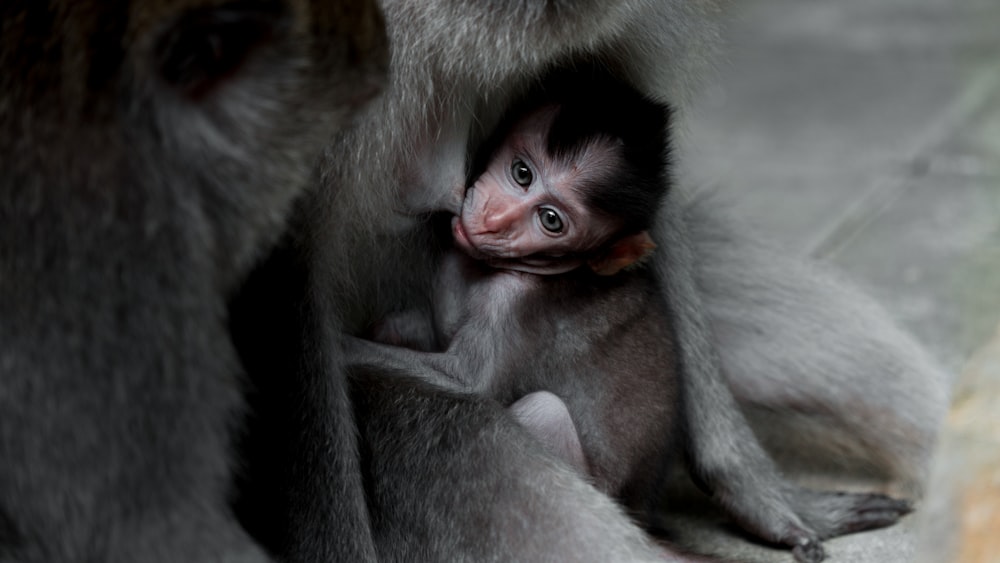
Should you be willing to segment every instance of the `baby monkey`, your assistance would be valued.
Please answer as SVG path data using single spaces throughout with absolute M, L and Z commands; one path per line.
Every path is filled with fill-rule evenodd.
M 568 462 L 592 476 L 602 489 L 621 498 L 646 498 L 669 453 L 676 399 L 675 380 L 664 372 L 673 363 L 670 327 L 652 274 L 640 268 L 621 271 L 640 262 L 655 246 L 647 231 L 667 186 L 667 109 L 628 91 L 609 88 L 598 95 L 549 102 L 547 97 L 503 123 L 485 145 L 472 169 L 481 171 L 466 192 L 460 216 L 450 218 L 455 249 L 444 256 L 436 277 L 433 314 L 405 313 L 388 318 L 376 329 L 375 340 L 442 354 L 413 355 L 411 351 L 373 345 L 372 355 L 411 365 L 415 360 L 434 369 L 433 383 L 453 390 L 490 396 L 507 405 L 527 429 Z
M 476 179 L 466 193 L 460 216 L 451 218 L 451 233 L 456 249 L 444 254 L 436 280 L 431 314 L 405 312 L 385 320 L 374 332 L 378 343 L 356 339 L 346 346 L 353 361 L 416 376 L 440 388 L 490 397 L 509 407 L 516 419 L 554 453 L 588 476 L 598 488 L 617 498 L 646 524 L 663 502 L 661 486 L 674 457 L 686 462 L 682 396 L 684 381 L 675 357 L 672 321 L 653 272 L 642 267 L 642 258 L 655 249 L 648 232 L 668 186 L 668 108 L 613 83 L 587 84 L 586 89 L 542 92 L 498 129 L 472 167 Z M 807 492 L 789 484 L 772 498 L 794 495 L 813 510 L 807 516 L 786 505 L 779 518 L 768 512 L 730 515 L 744 527 L 768 541 L 788 544 L 802 562 L 823 559 L 821 538 L 893 524 L 908 509 L 907 504 L 878 495 Z M 716 483 L 703 483 L 710 495 Z
M 609 275 L 636 261 L 654 245 L 645 230 L 651 225 L 656 210 L 668 184 L 665 176 L 667 153 L 666 131 L 668 115 L 667 109 L 639 98 L 629 101 L 618 99 L 622 93 L 606 93 L 600 106 L 577 99 L 542 105 L 500 128 L 501 136 L 488 141 L 483 154 L 490 155 L 486 162 L 474 165 L 482 171 L 465 195 L 460 216 L 452 219 L 454 242 L 466 254 L 496 268 L 548 275 L 569 272 L 587 263 L 597 274 Z

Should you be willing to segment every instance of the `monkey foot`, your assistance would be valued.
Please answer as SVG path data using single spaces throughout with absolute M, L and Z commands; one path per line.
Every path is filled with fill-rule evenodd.
M 880 494 L 863 494 L 859 495 L 849 495 L 855 498 L 854 510 L 842 520 L 834 531 L 833 535 L 841 535 L 886 527 L 895 523 L 903 516 L 912 511 L 912 504 L 905 500 L 896 499 Z
M 826 556 L 825 552 L 821 543 L 818 539 L 812 539 L 804 538 L 799 544 L 793 547 L 792 553 L 796 561 L 800 563 L 818 563 L 824 560 Z

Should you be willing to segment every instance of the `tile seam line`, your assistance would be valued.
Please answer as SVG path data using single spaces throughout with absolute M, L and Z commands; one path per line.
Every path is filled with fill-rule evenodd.
M 815 257 L 826 258 L 834 256 L 859 232 L 873 221 L 906 191 L 909 176 L 902 174 L 886 175 L 882 174 L 873 184 L 864 195 L 858 198 L 840 213 L 838 219 L 817 236 L 812 237 L 805 249 L 808 254 Z M 988 102 L 990 96 L 1000 85 L 1000 64 L 992 64 L 985 71 L 972 78 L 970 87 L 964 89 L 931 123 L 910 145 L 908 150 L 902 152 L 904 162 L 911 162 L 943 145 L 954 130 L 954 125 L 971 116 Z

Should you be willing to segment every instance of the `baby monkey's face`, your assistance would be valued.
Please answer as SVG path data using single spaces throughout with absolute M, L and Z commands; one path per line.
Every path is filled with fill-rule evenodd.
M 568 272 L 584 263 L 588 255 L 600 248 L 621 227 L 614 221 L 590 209 L 584 200 L 582 187 L 604 179 L 611 181 L 614 169 L 622 164 L 619 145 L 602 139 L 585 142 L 573 155 L 562 158 L 553 157 L 547 150 L 547 138 L 557 107 L 547 106 L 525 116 L 512 129 L 510 134 L 496 151 L 484 171 L 467 191 L 460 216 L 453 219 L 453 234 L 457 245 L 468 254 L 498 267 L 543 274 Z

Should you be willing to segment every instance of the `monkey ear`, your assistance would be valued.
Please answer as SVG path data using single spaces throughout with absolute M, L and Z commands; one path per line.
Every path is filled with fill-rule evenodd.
M 626 268 L 639 262 L 651 254 L 656 246 L 646 230 L 642 232 L 627 236 L 614 243 L 608 251 L 598 257 L 588 261 L 588 265 L 596 274 L 607 276 L 613 275 Z

